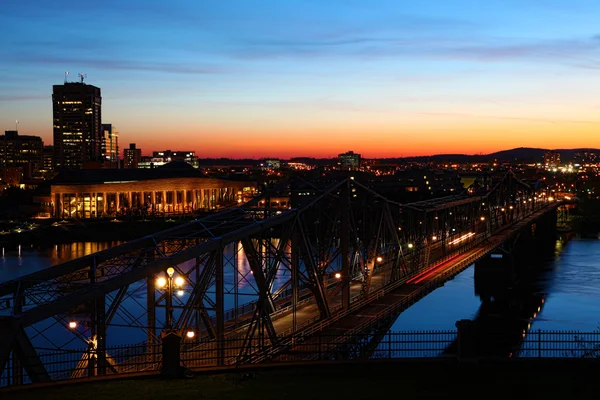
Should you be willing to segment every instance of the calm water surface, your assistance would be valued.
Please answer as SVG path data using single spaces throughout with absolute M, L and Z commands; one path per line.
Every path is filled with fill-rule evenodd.
M 531 321 L 531 329 L 595 331 L 600 327 L 600 239 L 572 239 L 570 240 L 557 240 L 554 252 L 544 262 L 523 296 L 528 297 L 537 293 L 544 296 L 544 305 Z M 481 310 L 482 302 L 475 289 L 475 267 L 472 266 L 440 288 L 431 293 L 400 315 L 391 327 L 392 331 L 407 330 L 454 330 L 456 321 L 463 319 L 476 319 Z M 3 249 L 0 261 L 0 281 L 6 281 L 78 257 L 117 245 L 120 242 L 89 242 L 59 245 L 48 248 L 23 247 L 12 249 Z M 249 270 L 246 264 L 238 269 Z
M 528 294 L 538 293 L 544 297 L 543 307 L 532 320 L 531 329 L 594 331 L 600 328 L 600 239 L 579 239 L 575 238 L 570 240 L 557 240 L 554 255 L 541 265 L 540 271 L 535 275 Z M 475 292 L 474 265 L 452 280 L 428 295 L 398 317 L 390 330 L 454 330 L 456 321 L 463 319 L 475 319 L 480 311 L 481 299 Z

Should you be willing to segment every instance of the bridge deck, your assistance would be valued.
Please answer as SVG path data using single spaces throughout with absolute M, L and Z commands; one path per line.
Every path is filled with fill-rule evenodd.
M 386 285 L 390 275 L 390 268 L 382 268 L 375 271 L 372 278 L 370 294 L 365 298 L 360 297 L 362 282 L 354 282 L 350 284 L 351 305 L 349 310 L 342 310 L 341 296 L 337 295 L 329 300 L 329 305 L 332 315 L 329 319 L 321 320 L 319 309 L 312 298 L 297 308 L 295 315 L 290 312 L 272 315 L 273 326 L 281 340 L 280 344 L 289 349 L 283 354 L 272 353 L 273 348 L 268 339 L 261 345 L 254 346 L 249 357 L 255 362 L 269 358 L 291 361 L 313 359 L 320 354 L 326 354 L 342 344 L 346 340 L 391 317 L 396 316 L 433 290 L 497 248 L 531 222 L 548 210 L 544 208 L 486 238 L 485 235 L 478 237 L 473 247 L 444 260 L 433 264 L 428 268 L 400 281 Z M 212 341 L 193 347 L 189 347 L 182 352 L 182 358 L 188 367 L 200 368 L 217 366 L 217 344 Z M 225 356 L 225 366 L 237 363 L 248 326 L 242 326 L 226 334 L 223 352 Z M 332 338 L 323 344 L 320 337 L 310 337 L 316 333 Z
M 465 269 L 497 248 L 531 222 L 547 211 L 543 209 L 506 228 L 484 240 L 477 246 L 464 253 L 426 269 L 425 271 L 416 274 L 403 285 L 389 291 L 384 296 L 376 298 L 357 311 L 353 312 L 321 331 L 322 335 L 334 338 L 338 337 L 346 340 L 365 331 L 368 327 L 378 324 L 383 320 L 397 315 L 408 308 L 417 301 Z M 313 338 L 291 348 L 289 352 L 279 357 L 286 360 L 313 359 L 319 354 L 326 354 L 331 348 L 341 344 L 340 340 L 322 344 L 318 340 Z M 306 348 L 312 349 L 307 356 Z M 316 345 L 319 351 L 314 351 Z

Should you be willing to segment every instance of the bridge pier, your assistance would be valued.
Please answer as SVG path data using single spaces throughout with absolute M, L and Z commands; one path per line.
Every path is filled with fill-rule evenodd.
M 531 270 L 540 254 L 547 254 L 547 249 L 553 247 L 556 239 L 556 229 L 557 213 L 555 209 L 542 215 L 534 221 L 525 226 L 515 238 L 507 241 L 486 257 L 475 263 L 475 292 L 483 299 L 488 299 L 495 297 L 489 292 L 490 290 L 498 295 L 504 292 L 504 288 L 512 287 L 527 271 Z
M 556 212 L 552 211 L 523 227 L 522 231 L 512 240 L 508 241 L 488 256 L 475 264 L 475 293 L 480 296 L 482 303 L 475 320 L 463 320 L 457 322 L 459 336 L 455 347 L 446 354 L 454 353 L 459 357 L 472 357 L 477 358 L 498 357 L 502 358 L 515 356 L 519 351 L 521 342 L 544 303 L 544 288 L 540 284 L 539 276 L 544 272 L 543 267 L 554 254 L 554 246 L 556 242 Z

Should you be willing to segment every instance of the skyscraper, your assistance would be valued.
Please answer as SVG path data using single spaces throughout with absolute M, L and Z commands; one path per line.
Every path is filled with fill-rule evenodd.
M 101 148 L 103 163 L 103 167 L 110 168 L 119 168 L 119 160 L 120 162 L 119 154 L 118 133 L 114 127 L 110 124 L 102 124 L 102 150 Z
M 100 88 L 84 83 L 82 78 L 82 82 L 66 82 L 62 85 L 53 85 L 53 122 L 55 169 L 69 168 L 82 169 L 86 162 L 102 162 L 102 156 L 101 98 Z

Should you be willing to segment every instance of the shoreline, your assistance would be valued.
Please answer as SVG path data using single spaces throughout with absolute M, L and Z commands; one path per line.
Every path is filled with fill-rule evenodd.
M 20 245 L 43 245 L 65 244 L 79 242 L 129 241 L 142 237 L 197 219 L 198 215 L 193 217 L 173 219 L 168 217 L 158 217 L 140 220 L 113 219 L 93 220 L 68 220 L 59 221 L 53 220 L 35 221 L 32 226 L 31 222 L 23 223 L 14 222 L 8 231 L 5 226 L 0 233 L 0 246 L 7 248 L 16 247 Z

